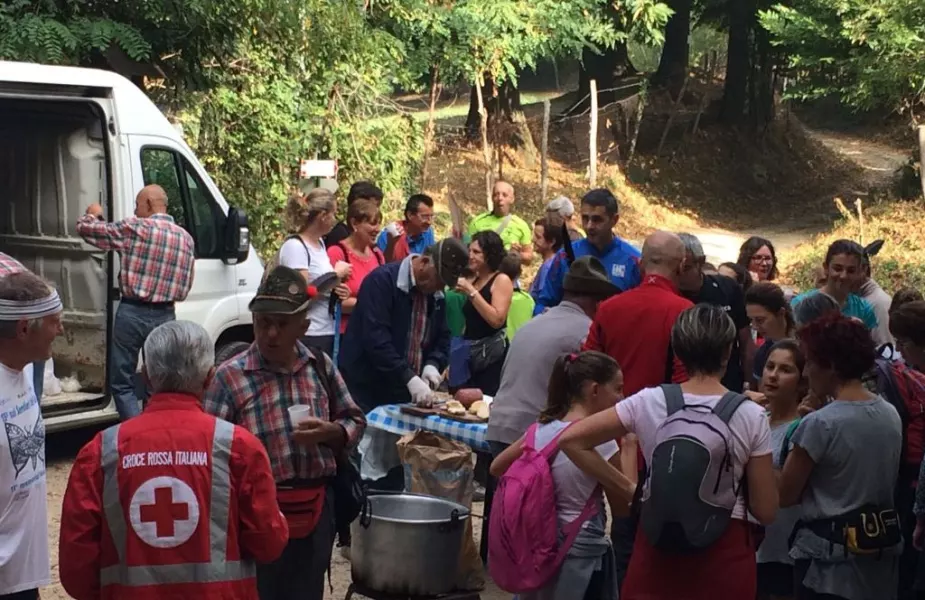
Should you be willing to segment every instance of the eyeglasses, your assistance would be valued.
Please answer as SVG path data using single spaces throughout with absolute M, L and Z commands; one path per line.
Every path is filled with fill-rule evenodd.
M 751 257 L 751 261 L 762 263 L 772 263 L 774 259 L 772 256 L 766 255 L 755 255 Z

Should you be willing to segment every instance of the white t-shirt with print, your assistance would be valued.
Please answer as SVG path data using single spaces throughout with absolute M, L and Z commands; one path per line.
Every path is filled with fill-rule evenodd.
M 556 495 L 557 515 L 560 526 L 570 523 L 580 515 L 594 490 L 598 485 L 598 481 L 581 470 L 571 461 L 565 453 L 560 451 L 556 456 L 552 464 L 552 474 L 555 485 Z M 546 424 L 539 425 L 536 432 L 535 443 L 537 450 L 541 450 L 570 423 L 556 420 Z M 598 445 L 595 450 L 608 462 L 619 450 L 616 441 L 611 440 Z
M 745 401 L 731 418 L 729 426 L 733 439 L 733 464 L 735 481 L 740 481 L 744 474 L 745 466 L 750 458 L 771 454 L 769 424 L 763 408 L 752 401 Z M 647 463 L 651 462 L 655 441 L 656 430 L 667 418 L 666 399 L 660 387 L 643 389 L 636 394 L 617 403 L 616 410 L 621 421 L 626 428 L 638 436 L 640 447 Z M 684 393 L 684 400 L 686 405 L 706 406 L 712 408 L 719 402 L 722 396 L 710 395 L 695 395 Z M 746 514 L 744 499 L 740 493 L 731 517 L 745 520 Z
M 32 365 L 20 372 L 13 371 L 0 363 L 0 416 L 5 430 L 0 442 L 0 595 L 38 588 L 48 584 L 50 580 L 46 495 L 45 436 L 40 407 L 33 389 Z
M 307 270 L 309 275 L 308 282 L 310 283 L 322 275 L 333 272 L 333 268 L 323 243 L 316 247 L 308 242 L 294 238 L 286 241 L 280 249 L 279 264 L 301 271 Z M 315 301 L 309 309 L 308 314 L 310 321 L 306 334 L 310 336 L 319 336 L 334 335 L 334 321 L 329 312 L 329 302 L 322 298 Z

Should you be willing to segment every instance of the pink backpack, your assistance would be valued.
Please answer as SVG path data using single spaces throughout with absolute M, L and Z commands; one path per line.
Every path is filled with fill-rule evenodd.
M 492 502 L 489 529 L 488 567 L 492 579 L 504 591 L 517 594 L 539 590 L 558 574 L 559 569 L 584 522 L 598 513 L 599 488 L 595 489 L 580 515 L 562 528 L 563 541 L 559 542 L 560 532 L 557 516 L 555 488 L 551 466 L 559 450 L 557 443 L 562 431 L 539 452 L 535 447 L 535 436 L 538 425 L 534 424 L 526 432 L 523 453 L 500 478 Z

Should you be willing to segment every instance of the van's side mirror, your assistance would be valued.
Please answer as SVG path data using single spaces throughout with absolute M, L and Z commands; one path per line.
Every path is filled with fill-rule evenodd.
M 247 216 L 244 211 L 233 206 L 230 206 L 225 226 L 225 242 L 222 256 L 224 264 L 235 264 L 245 261 L 249 255 L 250 243 L 250 239 Z

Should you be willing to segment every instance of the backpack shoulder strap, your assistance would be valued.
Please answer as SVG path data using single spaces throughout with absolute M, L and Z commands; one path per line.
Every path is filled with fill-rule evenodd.
M 372 251 L 378 262 L 379 266 L 385 265 L 385 257 L 382 251 L 377 247 L 372 247 Z
M 559 555 L 559 560 L 563 559 L 574 542 L 582 527 L 588 520 L 597 515 L 599 511 L 598 500 L 603 489 L 599 484 L 592 492 L 582 511 L 578 517 L 569 523 L 565 524 L 562 528 L 562 532 L 565 536 L 561 543 L 558 551 Z
M 801 422 L 803 418 L 798 418 L 791 423 L 786 430 L 780 451 L 778 465 L 782 470 L 790 450 L 789 446 L 790 446 L 792 438 L 797 428 Z
M 733 415 L 743 403 L 748 400 L 746 396 L 731 391 L 726 393 L 714 407 L 713 411 L 724 423 L 728 425 Z
M 341 250 L 344 255 L 344 261 L 351 265 L 350 257 L 349 259 L 350 252 L 349 254 L 347 247 L 341 242 L 337 242 L 335 245 Z
M 536 448 L 535 437 L 539 424 L 534 422 L 527 430 L 525 434 L 524 443 L 524 449 L 528 449 L 535 450 Z
M 329 400 L 328 404 L 330 407 L 333 403 L 333 387 L 331 379 L 331 375 L 326 368 L 326 356 L 323 351 L 313 346 L 306 346 L 315 360 L 314 368 L 324 391 Z
M 667 417 L 683 409 L 685 405 L 683 394 L 680 385 L 674 384 L 662 384 L 660 387 L 665 396 L 666 401 Z

